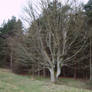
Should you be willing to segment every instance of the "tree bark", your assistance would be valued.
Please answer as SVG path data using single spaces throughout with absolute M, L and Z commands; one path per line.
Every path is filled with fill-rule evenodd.
M 50 72 L 51 82 L 55 83 L 56 81 L 54 68 L 49 69 Z
M 76 56 L 75 58 L 74 61 L 75 59 L 74 71 L 74 79 L 77 79 L 77 66 L 78 68 L 77 63 Z
M 13 69 L 13 62 L 12 55 L 12 51 L 10 54 L 10 64 L 11 72 Z
M 90 40 L 90 80 L 92 80 L 92 57 L 91 59 L 92 55 L 92 52 L 91 49 L 92 51 L 91 46 L 92 46 L 91 43 L 91 37 Z
M 60 74 L 61 74 L 61 65 L 60 64 L 62 63 L 58 62 L 57 63 L 57 68 L 56 79 L 58 79 Z
M 75 64 L 74 69 L 74 79 L 77 79 L 77 64 Z

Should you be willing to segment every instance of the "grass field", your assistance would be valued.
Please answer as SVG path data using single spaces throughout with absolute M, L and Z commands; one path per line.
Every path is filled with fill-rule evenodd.
M 83 87 L 85 88 L 87 86 L 84 82 L 80 81 L 76 80 L 78 81 L 76 81 L 72 79 L 60 79 L 60 84 L 52 84 L 49 80 L 49 79 L 44 80 L 44 79 L 30 77 L 24 76 L 26 77 L 18 75 L 12 73 L 8 70 L 4 69 L 0 69 L 0 92 L 92 92 L 91 90 L 83 89 Z

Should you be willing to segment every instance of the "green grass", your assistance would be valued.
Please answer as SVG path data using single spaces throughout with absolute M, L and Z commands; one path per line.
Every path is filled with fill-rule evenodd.
M 48 80 L 50 79 L 45 79 L 47 80 L 43 79 L 30 77 L 26 77 L 25 75 L 25 77 L 11 73 L 10 71 L 4 69 L 0 69 L 0 92 L 92 92 L 91 90 L 83 89 L 81 87 L 79 88 L 75 88 L 74 85 L 76 86 L 75 80 L 69 79 L 60 79 L 60 83 L 62 84 L 58 85 L 60 84 L 53 84 Z M 76 83 L 82 83 L 80 82 L 76 81 L 78 82 Z M 73 85 L 70 85 L 71 84 Z
M 77 80 L 70 78 L 60 78 L 59 80 L 61 85 L 62 84 L 72 87 L 81 88 L 87 89 L 91 89 L 92 88 L 91 85 L 88 85 L 88 81 L 87 80 L 83 80 L 79 79 L 81 80 L 77 79 Z

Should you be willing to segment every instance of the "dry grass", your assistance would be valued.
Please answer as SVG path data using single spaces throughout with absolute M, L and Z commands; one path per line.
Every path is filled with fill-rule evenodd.
M 88 90 L 80 88 L 76 88 L 71 86 L 71 87 L 67 85 L 66 86 L 63 82 L 63 84 L 59 85 L 57 84 L 53 84 L 47 80 L 38 80 L 34 78 L 33 79 L 29 77 L 25 77 L 17 75 L 16 75 L 12 73 L 8 70 L 2 69 L 0 69 L 0 92 L 92 92 L 91 90 Z M 66 81 L 62 79 L 64 83 L 64 81 Z

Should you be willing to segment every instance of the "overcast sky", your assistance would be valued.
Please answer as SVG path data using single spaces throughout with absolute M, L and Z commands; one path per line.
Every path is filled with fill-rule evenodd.
M 26 0 L 0 0 L 0 26 L 3 22 L 3 21 L 8 19 L 12 17 L 10 16 L 16 16 L 18 18 L 19 17 L 21 12 L 22 12 L 22 10 L 24 3 Z
M 10 18 L 12 17 L 10 16 L 17 16 L 15 17 L 19 18 L 22 12 L 23 7 L 26 1 L 29 1 L 27 0 L 0 0 L 0 26 L 2 24 L 5 19 L 5 21 Z M 82 0 L 82 2 L 86 3 L 88 0 Z M 30 1 L 35 1 L 33 0 L 32 0 Z M 35 0 L 37 1 L 39 0 Z

